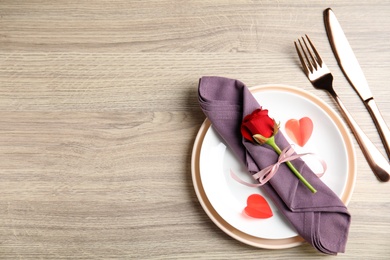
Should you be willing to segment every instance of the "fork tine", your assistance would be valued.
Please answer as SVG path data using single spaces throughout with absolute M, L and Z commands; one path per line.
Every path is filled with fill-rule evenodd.
M 317 66 L 317 61 L 314 57 L 312 53 L 312 52 L 308 46 L 304 37 L 302 37 L 302 40 L 306 49 L 306 52 L 304 52 L 307 60 L 314 68 L 315 69 L 317 70 L 318 69 Z M 314 47 L 311 43 L 309 39 L 309 41 L 312 48 L 314 48 Z M 308 38 L 307 34 L 306 37 Z M 309 54 L 310 58 L 308 57 Z M 302 47 L 303 49 L 303 46 Z M 307 54 L 308 52 L 308 55 Z
M 313 57 L 313 60 L 315 60 L 318 62 L 320 66 L 321 67 L 323 63 L 321 56 L 319 54 L 313 44 L 308 36 L 309 35 L 305 35 L 311 47 L 311 48 L 314 52 L 316 57 L 315 58 L 315 59 Z
M 306 75 L 308 76 L 313 73 L 320 68 L 326 67 L 322 60 L 322 59 L 309 37 L 305 33 L 306 39 L 302 36 L 299 40 L 298 38 L 299 47 L 297 43 L 298 42 L 294 42 L 295 46 L 297 52 L 303 68 Z M 307 44 L 307 40 L 308 42 L 310 44 Z
M 305 61 L 303 56 L 296 42 L 294 40 L 294 44 L 298 55 L 302 66 L 304 71 L 306 75 L 307 77 L 311 71 L 309 73 L 309 69 L 306 62 Z M 301 47 L 303 46 L 300 43 Z

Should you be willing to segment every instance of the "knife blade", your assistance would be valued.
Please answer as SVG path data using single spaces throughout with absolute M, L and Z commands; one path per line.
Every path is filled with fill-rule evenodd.
M 337 61 L 341 69 L 349 82 L 358 94 L 369 112 L 377 128 L 388 157 L 390 158 L 390 131 L 379 110 L 376 104 L 366 79 L 357 59 L 348 41 L 340 24 L 331 8 L 327 8 L 324 12 L 324 19 L 325 27 L 330 44 Z

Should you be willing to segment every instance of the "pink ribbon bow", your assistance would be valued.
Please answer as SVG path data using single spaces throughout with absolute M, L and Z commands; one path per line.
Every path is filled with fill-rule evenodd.
M 323 169 L 322 173 L 315 174 L 319 177 L 323 176 L 327 168 L 326 162 L 313 153 L 294 154 L 294 150 L 291 145 L 282 150 L 282 151 L 278 158 L 276 163 L 266 167 L 252 176 L 256 180 L 258 180 L 258 184 L 249 183 L 240 179 L 231 169 L 230 171 L 231 177 L 238 182 L 247 186 L 252 187 L 258 187 L 262 186 L 270 180 L 277 172 L 281 164 L 286 162 L 291 161 L 304 156 L 309 155 L 315 156 L 320 162 Z

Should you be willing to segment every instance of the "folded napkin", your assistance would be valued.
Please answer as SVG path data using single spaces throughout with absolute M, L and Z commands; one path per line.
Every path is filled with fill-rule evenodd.
M 291 162 L 297 169 L 316 189 L 317 193 L 313 194 L 307 187 L 303 185 L 285 164 L 280 165 L 279 170 L 270 181 L 261 187 L 295 228 L 299 235 L 321 252 L 334 255 L 340 252 L 344 252 L 347 240 L 350 222 L 350 215 L 346 207 L 336 194 L 321 181 L 301 159 L 297 159 Z M 269 145 L 258 145 L 243 139 L 240 129 L 243 118 L 257 109 L 261 107 L 245 85 L 237 80 L 219 77 L 201 77 L 199 84 L 199 103 L 204 113 L 212 123 L 213 127 L 219 134 L 234 153 L 247 167 L 249 173 L 254 174 L 277 161 L 278 155 Z M 279 130 L 275 137 L 276 144 L 282 149 L 290 145 Z M 288 103 L 285 108 L 288 110 Z

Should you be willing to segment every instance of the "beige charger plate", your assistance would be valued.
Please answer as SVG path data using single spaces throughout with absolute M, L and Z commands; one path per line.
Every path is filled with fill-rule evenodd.
M 271 249 L 279 249 L 295 247 L 303 243 L 304 239 L 299 236 L 289 238 L 277 239 L 268 239 L 249 235 L 239 230 L 231 225 L 218 214 L 208 199 L 202 184 L 200 173 L 200 153 L 204 138 L 211 124 L 207 118 L 202 125 L 198 133 L 193 147 L 191 164 L 192 178 L 195 191 L 203 209 L 210 218 L 220 229 L 233 238 L 244 243 L 255 247 Z M 348 159 L 348 173 L 345 187 L 341 196 L 341 200 L 347 205 L 351 198 L 356 179 L 356 157 L 352 139 L 348 131 L 346 126 L 336 112 L 321 100 L 315 96 L 303 90 L 293 87 L 281 85 L 266 85 L 250 88 L 252 93 L 256 93 L 266 91 L 284 91 L 298 95 L 314 103 L 318 106 L 330 117 L 337 127 L 344 140 Z

